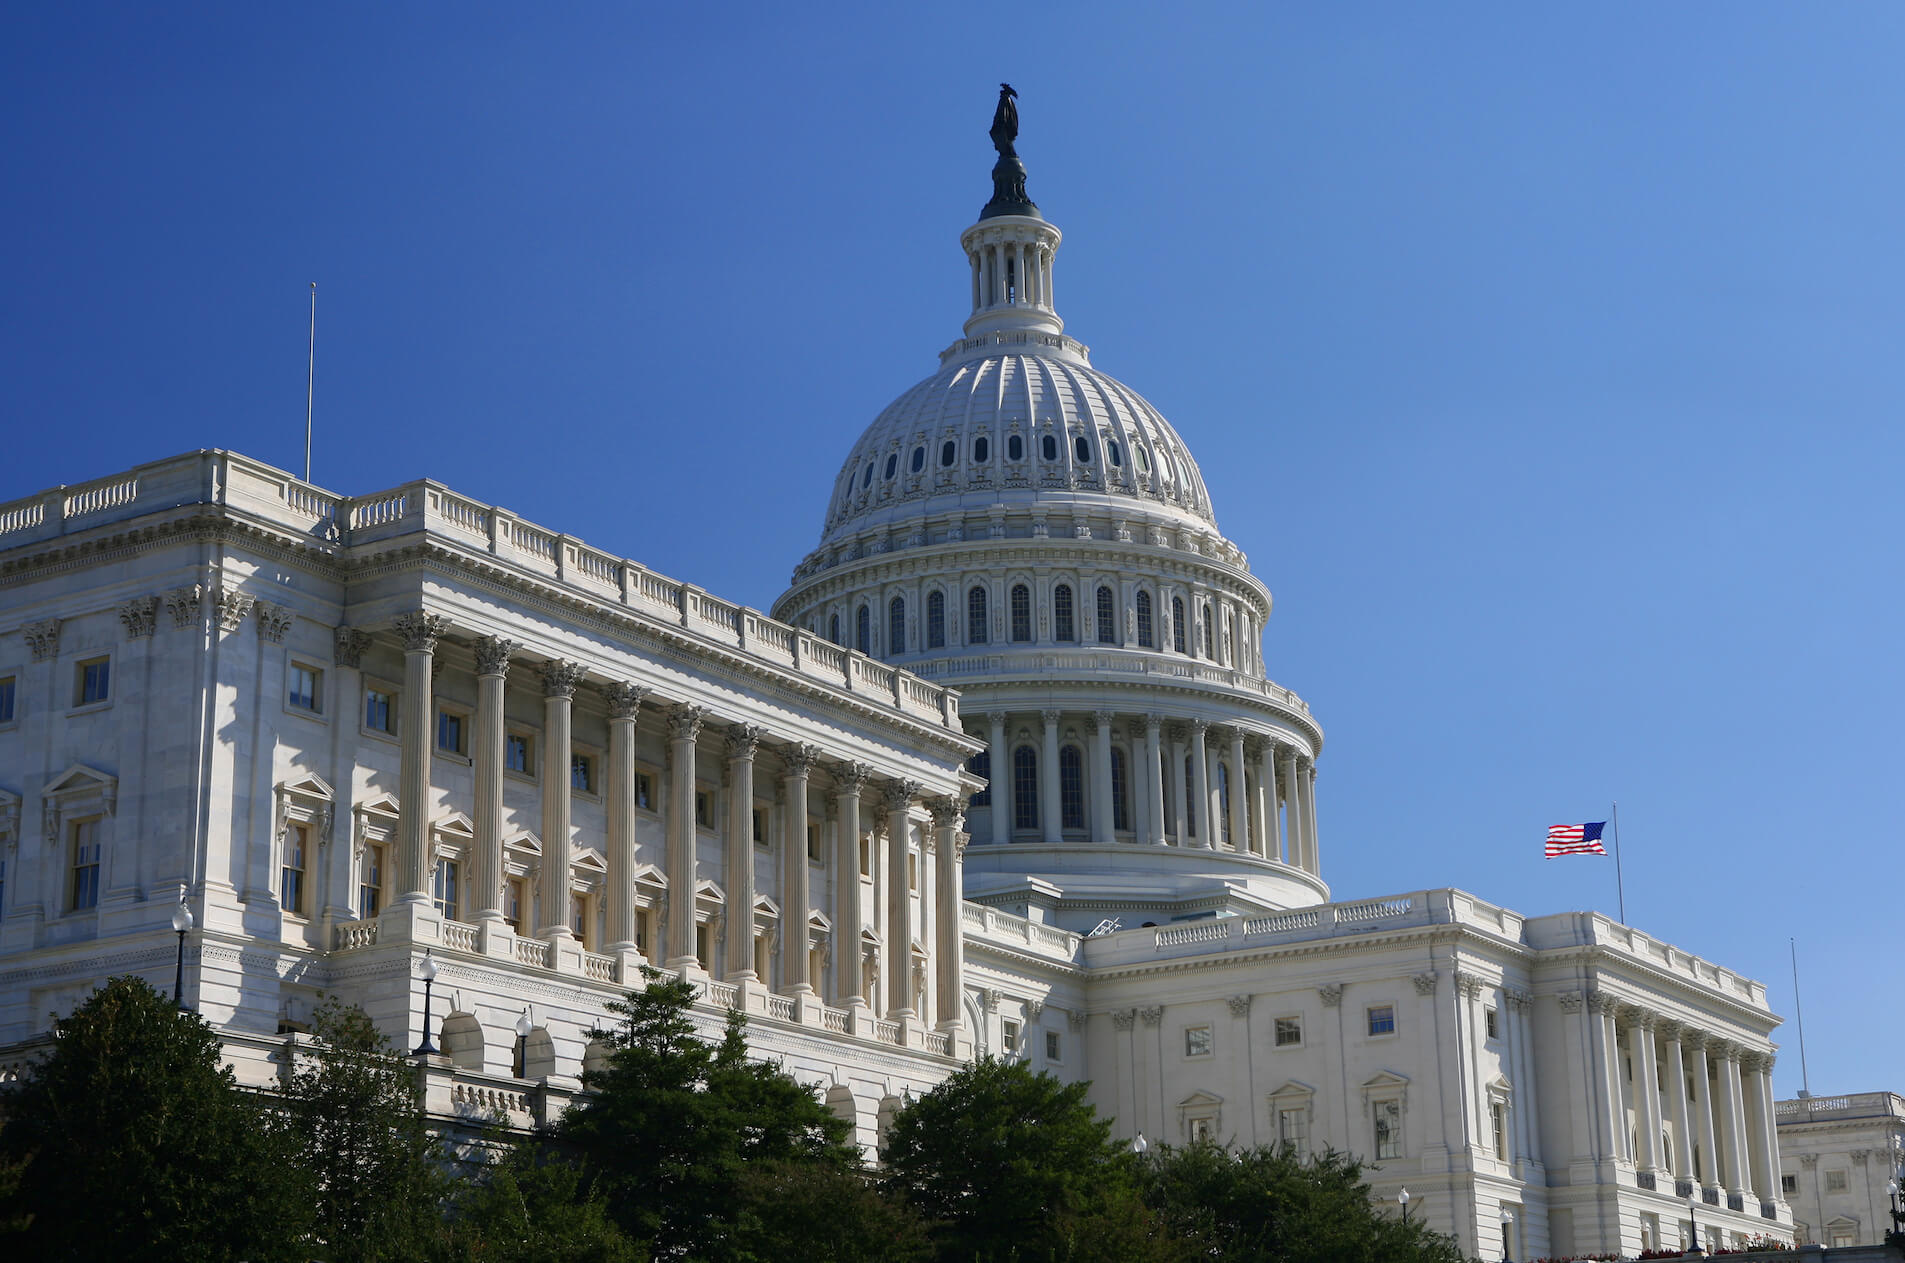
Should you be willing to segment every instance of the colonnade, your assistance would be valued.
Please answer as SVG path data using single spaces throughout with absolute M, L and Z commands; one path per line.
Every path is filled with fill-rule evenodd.
M 598 687 L 608 709 L 609 745 L 605 770 L 606 950 L 637 954 L 635 882 L 637 783 L 635 739 L 644 704 L 666 709 L 669 776 L 658 806 L 664 824 L 666 896 L 656 955 L 671 970 L 711 968 L 712 949 L 698 941 L 697 926 L 716 919 L 697 910 L 697 765 L 701 743 L 719 734 L 724 740 L 726 813 L 721 827 L 726 979 L 767 984 L 756 972 L 755 782 L 764 748 L 779 759 L 780 780 L 779 895 L 782 944 L 780 993 L 818 997 L 812 978 L 833 959 L 835 1002 L 851 1007 L 870 1004 L 890 1018 L 935 1019 L 942 1028 L 960 1022 L 962 801 L 951 797 L 924 798 L 919 781 L 875 780 L 872 766 L 800 741 L 770 743 L 765 728 L 735 719 L 715 728 L 708 708 L 661 699 L 634 682 L 613 680 Z M 436 650 L 449 620 L 417 611 L 394 620 L 406 654 L 400 740 L 397 893 L 386 914 L 431 904 L 433 867 L 431 805 Z M 470 755 L 475 787 L 467 903 L 475 922 L 504 926 L 504 697 L 518 643 L 485 635 L 476 639 L 477 702 Z M 532 936 L 554 943 L 575 939 L 568 917 L 574 859 L 571 756 L 574 700 L 589 673 L 582 663 L 554 660 L 535 666 L 544 700 L 541 777 L 541 877 Z M 824 768 L 829 781 L 835 846 L 821 866 L 835 875 L 831 928 L 815 942 L 808 931 L 820 910 L 811 890 L 808 836 L 815 769 Z M 936 1014 L 923 1013 L 913 973 L 916 940 L 935 974 Z M 917 907 L 910 867 L 915 813 L 931 817 L 921 836 Z M 860 849 L 887 840 L 885 863 L 863 878 Z M 862 825 L 862 797 L 876 790 L 884 813 Z M 865 898 L 867 885 L 887 895 L 883 908 Z
M 1753 1214 L 1780 1199 L 1771 1053 L 1750 1049 L 1599 992 L 1591 992 L 1582 1006 L 1578 993 L 1562 997 L 1564 1008 L 1585 1009 L 1592 1068 L 1596 1071 L 1594 1138 L 1598 1153 L 1631 1161 L 1641 1183 L 1684 1198 L 1700 1187 L 1708 1204 L 1718 1204 L 1722 1193 L 1731 1209 Z
M 1101 709 L 1083 717 L 1048 708 L 1031 717 L 997 710 L 986 714 L 992 842 L 1132 842 L 1236 851 L 1319 873 L 1314 787 L 1316 763 L 1308 750 L 1238 725 L 1214 725 L 1203 719 L 1167 720 L 1162 714 L 1122 715 Z

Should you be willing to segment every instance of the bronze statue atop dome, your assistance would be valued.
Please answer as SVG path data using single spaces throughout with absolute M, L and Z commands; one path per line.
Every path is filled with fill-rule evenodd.
M 992 172 L 994 191 L 992 199 L 982 210 L 980 219 L 1008 216 L 1042 218 L 1036 205 L 1030 201 L 1025 188 L 1026 170 L 1015 149 L 1019 121 L 1015 91 L 1009 83 L 1002 83 L 989 134 L 999 156 Z

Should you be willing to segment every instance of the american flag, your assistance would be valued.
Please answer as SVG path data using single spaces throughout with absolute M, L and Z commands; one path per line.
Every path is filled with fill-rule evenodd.
M 1545 856 L 1549 858 L 1566 855 L 1585 854 L 1605 855 L 1606 851 L 1600 841 L 1606 822 L 1588 822 L 1590 823 L 1554 825 L 1550 827 L 1547 834 Z

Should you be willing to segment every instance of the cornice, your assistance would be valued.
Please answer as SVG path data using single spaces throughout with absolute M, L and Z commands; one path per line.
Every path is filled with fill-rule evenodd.
M 1064 677 L 1044 686 L 1047 697 L 1054 691 L 1070 693 L 1139 693 L 1151 697 L 1166 696 L 1248 705 L 1288 724 L 1311 742 L 1311 756 L 1320 756 L 1325 734 L 1313 716 L 1261 695 L 1215 686 L 1205 687 L 1179 682 L 1180 677 L 1146 675 L 1136 679 L 1123 679 L 1113 676 L 1079 675 Z M 963 719 L 983 714 L 989 709 L 1001 709 L 997 701 L 986 700 L 991 694 L 1012 689 L 1040 689 L 1036 676 L 1007 679 L 975 677 L 959 686 Z M 1076 709 L 1083 713 L 1098 708 L 1097 699 L 1081 700 Z M 1148 703 L 1126 713 L 1158 708 Z M 933 677 L 921 676 L 937 684 Z M 1024 709 L 1038 709 L 1029 704 Z
M 1538 965 L 1573 964 L 1598 972 L 1605 970 L 1608 979 L 1633 988 L 1636 975 L 1645 978 L 1652 987 L 1650 994 L 1663 1000 L 1671 996 L 1696 1008 L 1719 1006 L 1735 1016 L 1736 1023 L 1745 1029 L 1762 1031 L 1762 1039 L 1781 1024 L 1781 1019 L 1767 1010 L 1757 1008 L 1725 993 L 1661 969 L 1646 960 L 1621 954 L 1603 944 L 1584 944 L 1552 949 L 1529 949 L 1533 961 Z

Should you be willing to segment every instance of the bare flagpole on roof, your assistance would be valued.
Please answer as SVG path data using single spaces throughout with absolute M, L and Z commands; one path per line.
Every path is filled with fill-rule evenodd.
M 308 483 L 311 479 L 312 419 L 314 388 L 315 336 L 315 307 L 317 287 L 313 281 L 310 286 L 310 334 L 307 385 L 307 408 L 304 455 L 304 480 Z
M 1612 803 L 1611 822 L 1617 871 L 1617 895 L 1619 903 L 1620 921 L 1624 926 L 1627 922 L 1624 901 L 1624 882 L 1623 878 L 1618 823 L 1618 802 Z

